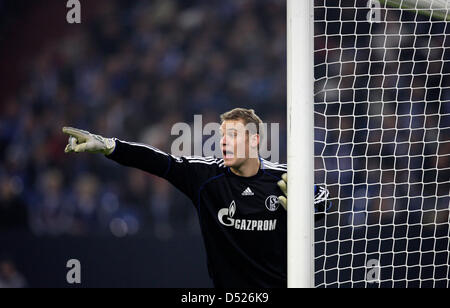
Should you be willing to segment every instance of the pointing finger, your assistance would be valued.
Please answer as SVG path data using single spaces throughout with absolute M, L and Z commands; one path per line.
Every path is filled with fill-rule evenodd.
M 63 130 L 63 133 L 67 134 L 76 138 L 78 141 L 83 142 L 87 140 L 88 132 L 78 129 L 70 127 L 63 127 L 62 132 Z

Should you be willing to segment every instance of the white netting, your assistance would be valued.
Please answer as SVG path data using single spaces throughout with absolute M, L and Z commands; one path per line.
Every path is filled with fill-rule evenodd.
M 443 19 L 450 18 L 445 0 L 434 1 L 435 12 L 426 11 L 423 7 L 430 7 L 432 0 L 396 0 L 386 5 L 384 1 L 350 0 L 315 0 L 314 64 L 315 84 L 315 183 L 328 186 L 333 204 L 325 219 L 315 225 L 315 279 L 317 287 L 450 287 L 449 254 L 450 130 L 450 24 Z M 420 10 L 406 10 L 403 2 L 410 7 L 420 7 Z

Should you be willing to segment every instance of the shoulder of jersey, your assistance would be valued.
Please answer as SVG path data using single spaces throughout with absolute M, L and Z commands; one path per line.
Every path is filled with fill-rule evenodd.
M 273 170 L 284 172 L 287 172 L 287 164 L 275 163 L 269 161 L 264 159 L 261 159 L 263 166 L 264 169 Z
M 201 164 L 220 167 L 225 167 L 224 162 L 224 160 L 222 159 L 212 157 L 192 156 L 184 156 L 187 162 L 194 164 Z

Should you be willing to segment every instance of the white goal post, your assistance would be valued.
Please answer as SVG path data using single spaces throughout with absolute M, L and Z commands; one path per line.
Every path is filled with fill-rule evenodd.
M 287 0 L 287 75 L 288 209 L 288 287 L 450 287 L 450 36 L 450 1 L 442 0 Z M 314 222 L 314 185 L 327 187 L 332 205 L 321 221 Z
M 313 93 L 313 36 L 311 35 L 313 27 L 312 16 L 313 12 L 312 3 L 308 0 L 287 0 L 287 123 L 288 127 L 287 132 L 288 147 L 287 151 L 289 171 L 288 178 L 288 287 L 314 287 L 314 276 L 313 251 L 314 241 L 313 202 L 314 198 L 313 194 L 314 176 L 313 170 L 314 154 L 313 106 L 314 102 Z

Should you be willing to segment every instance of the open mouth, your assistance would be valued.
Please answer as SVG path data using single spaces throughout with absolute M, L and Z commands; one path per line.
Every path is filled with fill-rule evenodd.
M 222 152 L 224 158 L 229 158 L 233 157 L 233 153 L 232 151 L 224 150 Z

